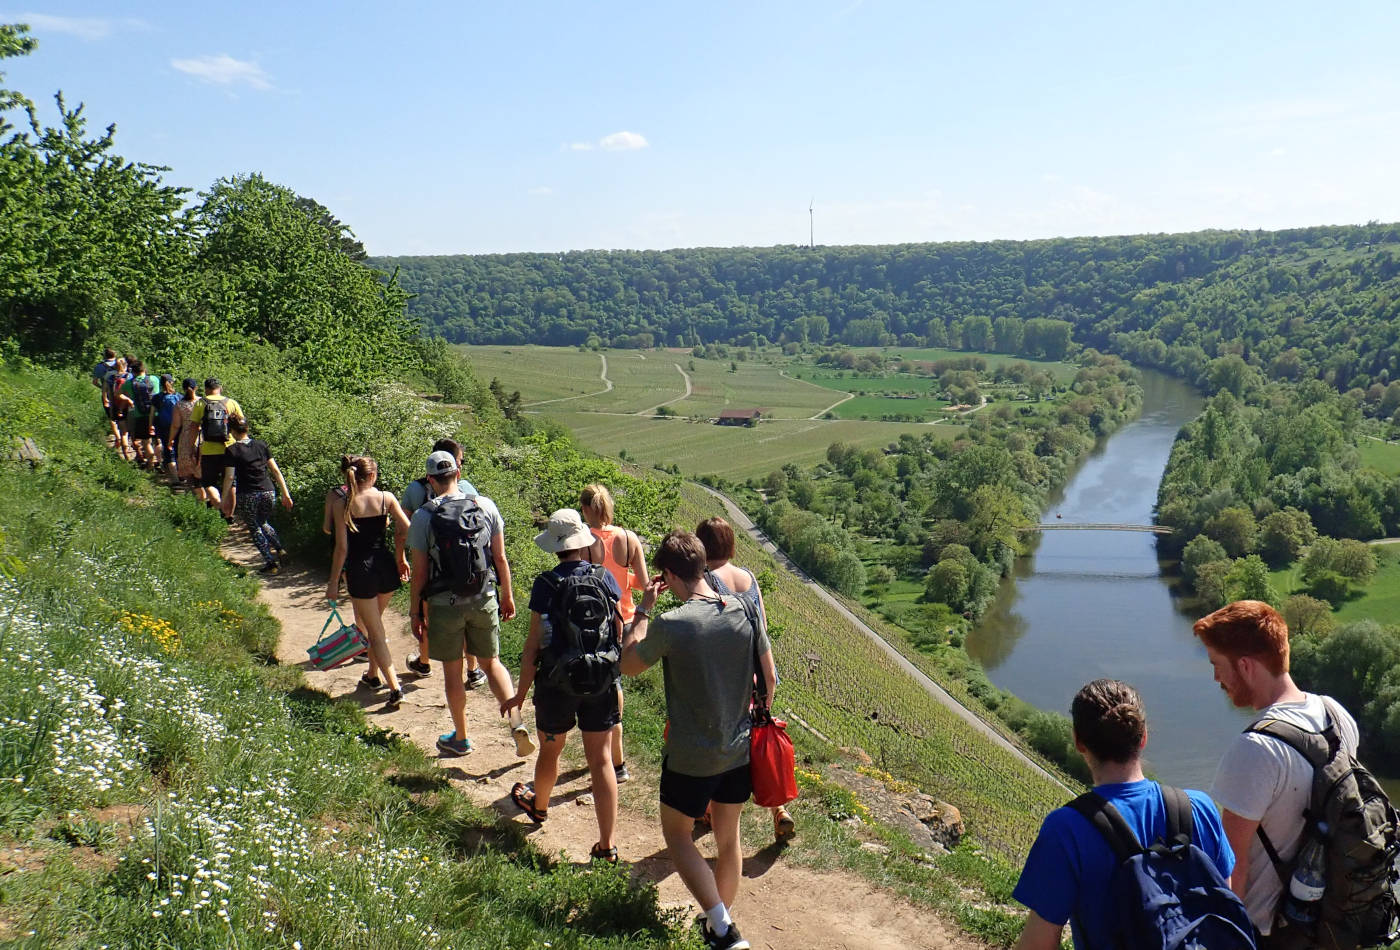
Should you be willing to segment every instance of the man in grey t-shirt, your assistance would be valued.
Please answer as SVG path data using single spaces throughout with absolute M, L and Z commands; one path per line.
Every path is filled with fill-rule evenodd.
M 1302 755 L 1279 740 L 1263 734 L 1247 732 L 1235 737 L 1220 761 L 1211 793 L 1221 810 L 1223 826 L 1237 860 L 1229 882 L 1265 940 L 1259 946 L 1267 947 L 1284 886 L 1259 836 L 1262 830 L 1285 864 L 1296 856 L 1305 826 L 1304 811 L 1310 803 L 1314 769 Z M 1354 756 L 1359 741 L 1355 720 L 1333 699 L 1301 691 L 1290 676 L 1288 631 L 1284 619 L 1265 602 L 1237 601 L 1197 621 L 1193 629 L 1205 646 L 1218 683 L 1235 706 L 1258 710 L 1257 722 L 1274 718 L 1319 733 L 1331 721 L 1344 748 Z
M 776 681 L 769 642 L 760 617 L 749 614 L 736 596 L 721 597 L 705 582 L 706 556 L 702 543 L 690 532 L 674 531 L 664 539 L 652 560 L 660 575 L 651 579 L 634 615 L 634 627 L 625 637 L 620 669 L 633 677 L 662 660 L 669 723 L 660 788 L 662 830 L 670 856 L 687 888 L 705 912 L 700 925 L 707 947 L 742 950 L 748 948 L 728 912 L 736 898 L 741 864 L 739 821 L 744 802 L 750 797 L 749 756 L 750 708 L 755 672 L 755 652 L 771 698 Z M 713 871 L 692 843 L 694 823 L 710 806 L 717 856 Z M 650 623 L 650 612 L 663 589 L 670 590 L 682 603 Z

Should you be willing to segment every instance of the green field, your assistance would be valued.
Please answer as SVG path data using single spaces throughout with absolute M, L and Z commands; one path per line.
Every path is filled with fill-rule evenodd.
M 1361 463 L 1366 466 L 1372 467 L 1388 475 L 1400 475 L 1400 444 L 1380 441 L 1368 438 L 1363 438 L 1359 446 L 1359 452 Z
M 581 443 L 602 454 L 614 456 L 625 449 L 628 459 L 646 465 L 678 465 L 681 471 L 695 476 L 716 475 L 731 479 L 758 478 L 790 462 L 804 467 L 824 459 L 829 445 L 837 441 L 861 447 L 880 447 L 897 440 L 905 432 L 920 435 L 931 433 L 951 439 L 963 430 L 960 426 L 850 421 L 779 420 L 765 421 L 753 429 L 677 419 L 642 418 L 583 412 L 554 412 L 549 414 L 571 430 Z
M 1377 545 L 1379 567 L 1373 580 L 1356 596 L 1333 611 L 1333 616 L 1339 624 L 1370 618 L 1384 625 L 1400 624 L 1400 544 Z M 1300 568 L 1296 563 L 1283 569 L 1271 572 L 1271 583 L 1285 597 L 1295 593 L 1306 593 L 1298 576 Z
M 1059 383 L 1070 382 L 1080 368 L 1073 364 L 1055 361 L 1039 361 L 1009 354 L 981 353 L 941 348 L 917 347 L 855 347 L 851 350 L 858 355 L 870 355 L 888 359 L 907 359 L 913 361 L 933 361 L 978 357 L 985 360 L 990 369 L 1009 363 L 1024 362 L 1050 373 Z

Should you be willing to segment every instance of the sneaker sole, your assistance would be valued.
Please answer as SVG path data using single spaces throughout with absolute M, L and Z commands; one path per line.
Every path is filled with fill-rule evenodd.
M 526 731 L 513 731 L 513 735 L 516 745 L 517 756 L 523 758 L 535 753 L 536 747 Z
M 442 743 L 438 743 L 437 748 L 440 752 L 456 757 L 460 757 L 469 754 L 472 750 L 470 746 L 460 749 Z

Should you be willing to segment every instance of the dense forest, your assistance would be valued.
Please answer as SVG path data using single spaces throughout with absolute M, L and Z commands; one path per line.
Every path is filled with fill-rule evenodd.
M 1275 379 L 1321 378 L 1339 389 L 1365 388 L 1400 377 L 1400 224 L 1371 224 L 1276 231 L 1211 231 L 1170 235 L 852 247 L 707 248 L 664 251 L 596 251 L 370 259 L 413 293 L 408 312 L 455 342 L 631 345 L 787 342 L 950 346 L 1059 359 L 1070 340 L 1195 380 L 1213 358 L 1232 352 Z

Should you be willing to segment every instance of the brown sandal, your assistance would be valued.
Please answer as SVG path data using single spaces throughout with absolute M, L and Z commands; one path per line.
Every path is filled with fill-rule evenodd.
M 618 864 L 619 859 L 617 846 L 603 849 L 600 842 L 594 845 L 590 852 L 590 860 L 601 860 L 613 865 Z
M 512 787 L 510 793 L 511 800 L 533 821 L 538 824 L 544 822 L 547 818 L 547 809 L 540 809 L 536 807 L 536 801 L 533 789 L 524 783 L 515 783 Z
M 773 812 L 775 835 L 775 840 L 780 842 L 795 836 L 795 823 L 789 812 L 783 806 L 778 806 Z

